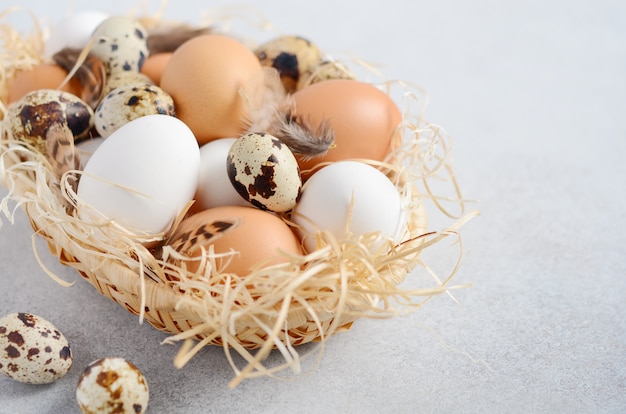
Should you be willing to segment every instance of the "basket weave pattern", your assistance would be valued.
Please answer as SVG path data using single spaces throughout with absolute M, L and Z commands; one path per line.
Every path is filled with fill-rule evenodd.
M 184 341 L 175 365 L 182 366 L 205 345 L 217 345 L 232 349 L 247 361 L 242 371 L 231 361 L 237 377 L 233 384 L 244 378 L 275 372 L 263 366 L 263 360 L 272 349 L 278 349 L 287 361 L 280 369 L 294 365 L 288 361 L 298 358 L 293 346 L 326 339 L 335 333 L 347 330 L 355 320 L 364 317 L 390 317 L 405 309 L 417 309 L 425 298 L 445 292 L 452 275 L 420 290 L 403 290 L 399 285 L 421 263 L 420 255 L 423 250 L 456 232 L 466 219 L 459 220 L 444 232 L 427 232 L 424 201 L 437 197 L 417 189 L 414 183 L 426 181 L 443 171 L 453 180 L 447 150 L 438 155 L 433 148 L 445 146 L 445 133 L 435 126 L 425 124 L 419 114 L 405 113 L 397 151 L 385 162 L 378 165 L 396 185 L 410 208 L 408 226 L 401 242 L 394 244 L 382 243 L 377 234 L 340 240 L 326 233 L 319 233 L 320 249 L 306 256 L 289 258 L 286 262 L 268 267 L 261 267 L 245 277 L 220 273 L 211 251 L 206 255 L 212 269 L 209 275 L 192 273 L 157 256 L 130 233 L 106 242 L 95 236 L 97 226 L 80 222 L 75 212 L 76 196 L 71 183 L 80 174 L 70 170 L 59 180 L 46 157 L 24 144 L 13 142 L 5 131 L 0 142 L 0 179 L 10 192 L 0 206 L 4 215 L 10 219 L 19 206 L 25 211 L 36 234 L 46 241 L 51 252 L 60 262 L 73 268 L 102 294 L 160 330 L 171 334 L 170 341 Z M 10 81 L 10 73 L 6 72 L 2 88 Z

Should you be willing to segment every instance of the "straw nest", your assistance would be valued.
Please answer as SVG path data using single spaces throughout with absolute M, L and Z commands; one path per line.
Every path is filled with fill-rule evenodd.
M 431 192 L 431 181 L 444 182 L 452 189 L 452 198 L 462 209 L 463 203 L 451 166 L 449 138 L 442 129 L 423 120 L 421 93 L 407 83 L 387 81 L 380 84 L 389 93 L 396 93 L 404 116 L 396 149 L 385 162 L 374 164 L 393 181 L 403 196 L 410 217 L 407 229 L 399 244 L 384 240 L 376 233 L 339 240 L 324 231 L 318 234 L 319 249 L 309 255 L 289 257 L 281 264 L 259 268 L 244 277 L 219 272 L 215 263 L 217 256 L 209 249 L 202 259 L 212 271 L 194 273 L 146 247 L 143 239 L 110 222 L 100 224 L 119 234 L 110 241 L 95 236 L 97 226 L 84 223 L 75 215 L 76 195 L 73 184 L 81 172 L 70 170 L 59 179 L 47 157 L 22 142 L 16 143 L 3 132 L 0 144 L 0 178 L 9 192 L 0 205 L 3 215 L 11 222 L 16 211 L 23 209 L 38 237 L 42 237 L 60 262 L 73 268 L 102 294 L 162 331 L 172 334 L 165 342 L 183 341 L 174 365 L 181 367 L 203 347 L 209 345 L 222 346 L 235 373 L 232 386 L 247 378 L 274 373 L 286 368 L 299 369 L 297 345 L 324 340 L 335 333 L 347 330 L 355 320 L 366 317 L 385 318 L 418 308 L 430 297 L 446 292 L 460 260 L 449 274 L 442 277 L 433 276 L 433 282 L 422 288 L 402 288 L 405 278 L 420 270 L 429 273 L 430 269 L 420 258 L 423 251 L 449 237 L 458 238 L 458 230 L 474 213 L 454 216 L 443 207 L 443 198 Z M 18 33 L 8 23 L 0 23 L 4 43 L 0 76 L 1 118 L 7 111 L 7 88 L 16 72 L 42 61 L 43 31 L 34 18 L 36 30 L 31 34 Z M 432 203 L 442 215 L 450 217 L 452 224 L 443 231 L 428 231 L 425 203 Z M 273 367 L 264 366 L 264 360 L 273 349 L 284 357 L 284 363 Z M 70 285 L 41 265 L 45 271 L 61 284 Z M 245 361 L 243 366 L 234 358 L 233 351 Z M 158 21 L 147 19 L 148 26 L 158 26 Z

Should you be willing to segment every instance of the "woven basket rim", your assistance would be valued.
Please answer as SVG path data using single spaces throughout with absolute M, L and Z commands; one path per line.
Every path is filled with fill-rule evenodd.
M 241 370 L 229 359 L 237 376 L 230 385 L 235 385 L 245 378 L 272 374 L 277 370 L 295 366 L 289 361 L 277 368 L 264 367 L 263 360 L 270 350 L 278 348 L 288 361 L 294 357 L 291 346 L 324 339 L 333 334 L 348 329 L 355 320 L 364 317 L 389 317 L 405 311 L 419 308 L 423 300 L 447 291 L 454 271 L 435 285 L 416 290 L 405 290 L 398 286 L 421 262 L 420 255 L 422 251 L 448 237 L 458 237 L 458 229 L 476 213 L 462 214 L 444 231 L 427 231 L 424 201 L 431 200 L 447 215 L 433 194 L 418 191 L 414 182 L 424 182 L 441 171 L 447 173 L 462 206 L 462 198 L 452 171 L 447 134 L 437 125 L 425 123 L 421 115 L 405 111 L 397 148 L 384 163 L 372 163 L 386 173 L 399 189 L 410 208 L 409 230 L 388 254 L 376 257 L 356 254 L 346 262 L 347 252 L 364 251 L 381 241 L 375 234 L 358 240 L 337 240 L 327 233 L 319 234 L 328 244 L 323 249 L 268 269 L 261 269 L 245 277 L 219 274 L 222 298 L 209 288 L 190 295 L 192 283 L 185 285 L 186 290 L 158 276 L 164 265 L 140 242 L 130 242 L 125 253 L 117 246 L 107 246 L 101 240 L 89 241 L 71 207 L 77 195 L 70 190 L 71 170 L 59 181 L 44 156 L 23 145 L 15 145 L 0 123 L 0 177 L 10 192 L 2 202 L 2 213 L 11 219 L 11 202 L 22 207 L 37 235 L 46 240 L 51 251 L 61 263 L 72 267 L 102 294 L 162 331 L 172 334 L 170 341 L 184 341 L 175 364 L 182 367 L 201 347 L 211 344 L 233 349 L 248 362 Z M 258 286 L 275 282 L 284 297 L 258 295 Z M 404 82 L 384 82 L 380 88 L 399 87 L 411 96 L 413 86 Z M 443 154 L 433 154 L 432 147 L 444 147 Z M 319 290 L 306 290 L 314 285 L 322 280 Z M 6 104 L 2 101 L 2 115 L 6 113 Z M 424 166 L 434 161 L 438 168 Z M 287 283 L 289 274 L 296 282 Z M 355 263 L 352 269 L 343 262 Z M 5 76 L 4 88 L 10 79 Z

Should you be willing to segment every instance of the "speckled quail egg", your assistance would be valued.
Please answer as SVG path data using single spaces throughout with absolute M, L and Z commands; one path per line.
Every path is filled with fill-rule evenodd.
M 154 84 L 154 82 L 146 75 L 140 72 L 128 71 L 122 72 L 116 72 L 107 77 L 103 92 L 103 96 L 105 96 L 113 90 L 119 87 L 131 84 L 139 83 L 150 84 Z
M 349 79 L 353 80 L 356 79 L 356 75 L 345 65 L 337 61 L 329 60 L 325 60 L 316 66 L 312 67 L 309 72 L 300 77 L 297 88 L 299 90 L 311 84 L 327 80 L 336 79 Z
M 78 405 L 83 413 L 97 413 L 101 414 L 116 413 L 130 413 L 137 414 L 144 413 L 147 407 L 149 399 L 149 391 L 147 381 L 143 374 L 135 365 L 123 358 L 117 357 L 107 357 L 93 362 L 85 369 L 80 378 L 76 390 L 76 397 Z
M 297 161 L 290 149 L 279 139 L 269 134 L 257 133 L 251 133 L 242 136 L 233 143 L 228 153 L 227 160 L 227 170 L 230 181 L 241 196 L 250 203 L 258 208 L 279 213 L 291 210 L 299 198 L 302 186 L 302 182 Z
M 299 36 L 285 35 L 270 40 L 262 44 L 256 48 L 255 53 L 263 66 L 267 66 L 274 67 L 279 73 L 284 87 L 287 92 L 293 92 L 297 89 L 298 81 L 312 71 L 315 66 L 319 64 L 322 58 L 322 54 L 319 48 L 313 43 L 307 39 Z
M 0 371 L 16 381 L 33 384 L 44 384 L 51 383 L 64 376 L 70 370 L 73 360 L 71 349 L 65 336 L 53 325 L 42 317 L 27 313 L 12 313 L 0 319 Z
M 157 114 L 175 116 L 174 103 L 172 97 L 156 85 L 139 83 L 135 83 L 119 87 L 107 94 L 97 107 L 95 113 L 95 126 L 97 131 L 101 137 L 107 137 L 121 126 L 133 120 L 146 115 Z
M 147 38 L 147 31 L 139 21 L 129 16 L 112 16 L 103 21 L 93 32 L 92 37 L 95 41 L 91 50 L 91 54 L 101 59 L 106 65 L 108 74 L 123 71 L 132 71 L 139 72 L 145 59 L 148 55 Z
M 58 123 L 66 125 L 72 132 L 75 142 L 87 136 L 94 124 L 94 113 L 91 107 L 75 95 L 63 91 L 51 89 L 40 89 L 27 94 L 18 101 L 11 105 L 5 117 L 5 127 L 10 137 L 31 145 L 42 154 L 46 154 L 46 134 L 51 124 Z

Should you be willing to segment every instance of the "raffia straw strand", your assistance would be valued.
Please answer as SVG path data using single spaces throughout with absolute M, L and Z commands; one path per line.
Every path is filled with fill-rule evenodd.
M 108 219 L 88 223 L 80 219 L 77 210 L 84 206 L 72 185 L 80 178 L 81 171 L 67 171 L 59 180 L 53 173 L 49 162 L 30 148 L 1 134 L 0 176 L 8 189 L 8 195 L 0 204 L 2 215 L 12 223 L 17 210 L 25 210 L 35 231 L 32 244 L 37 260 L 46 274 L 63 285 L 68 284 L 46 268 L 36 249 L 35 237 L 42 237 L 59 262 L 72 267 L 101 293 L 159 329 L 171 334 L 163 343 L 181 343 L 174 362 L 176 368 L 184 367 L 205 345 L 220 345 L 235 375 L 229 385 L 233 388 L 249 377 L 272 376 L 288 368 L 296 374 L 302 371 L 301 356 L 295 347 L 320 340 L 318 362 L 327 339 L 334 334 L 346 330 L 359 318 L 387 318 L 416 309 L 433 296 L 451 292 L 467 285 L 450 285 L 459 268 L 463 250 L 458 230 L 478 213 L 465 213 L 463 197 L 452 168 L 449 136 L 441 127 L 426 122 L 423 113 L 427 98 L 421 89 L 410 82 L 382 80 L 377 86 L 391 94 L 399 92 L 403 110 L 403 121 L 394 140 L 398 147 L 382 162 L 362 160 L 384 172 L 397 187 L 408 210 L 409 226 L 401 240 L 395 244 L 376 233 L 359 236 L 352 234 L 341 241 L 326 231 L 316 234 L 319 250 L 300 256 L 283 255 L 286 262 L 268 267 L 258 266 L 246 277 L 222 272 L 238 252 L 216 253 L 212 246 L 203 249 L 197 263 L 203 271 L 191 272 L 179 253 L 165 246 L 159 256 L 142 244 L 166 239 L 167 234 L 149 235 L 136 233 Z M 37 53 L 43 43 L 37 36 L 25 38 L 6 25 L 0 28 L 5 44 L 17 53 L 1 56 L 0 109 L 4 115 L 6 88 L 16 71 L 41 60 Z M 441 278 L 422 260 L 421 252 L 438 244 L 450 236 L 459 239 L 459 254 L 451 271 Z M 457 221 L 442 231 L 426 231 L 423 203 L 432 201 L 441 213 Z M 430 274 L 436 286 L 408 289 L 398 286 L 417 265 Z M 436 194 L 430 180 L 449 184 L 453 191 L 447 196 Z M 268 367 L 265 360 L 273 349 L 280 354 L 284 362 Z M 242 17 L 239 12 L 226 8 L 217 16 L 224 21 Z M 382 74 L 371 64 L 356 58 L 350 62 L 361 66 L 382 78 Z M 460 206 L 461 214 L 455 214 L 443 204 L 450 201 Z M 162 13 L 145 20 L 156 28 L 163 17 Z M 252 20 L 265 30 L 263 16 L 253 14 Z M 107 240 L 96 237 L 104 232 L 115 236 Z M 174 220 L 174 229 L 184 217 L 184 212 Z M 294 226 L 287 215 L 284 223 Z

